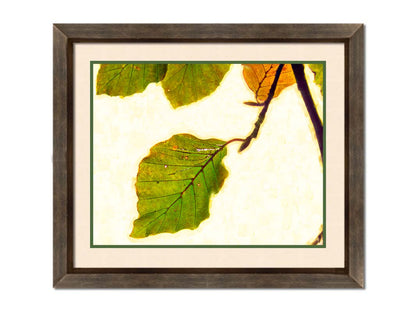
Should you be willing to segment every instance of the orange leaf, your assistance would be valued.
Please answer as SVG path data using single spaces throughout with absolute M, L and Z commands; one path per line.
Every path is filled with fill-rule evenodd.
M 249 88 L 254 92 L 257 102 L 262 102 L 266 100 L 268 96 L 271 87 L 279 64 L 243 64 L 243 72 L 244 78 Z M 294 75 L 290 64 L 286 64 L 283 68 L 279 78 L 277 86 L 273 97 L 276 97 L 287 87 L 297 82 Z

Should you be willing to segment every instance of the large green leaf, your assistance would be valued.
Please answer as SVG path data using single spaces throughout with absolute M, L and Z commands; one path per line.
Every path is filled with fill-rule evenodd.
M 160 81 L 164 78 L 167 68 L 167 64 L 102 64 L 98 72 L 97 79 L 97 95 L 104 94 L 112 96 L 127 96 L 144 91 L 148 84 Z
M 223 184 L 228 172 L 222 164 L 222 160 L 226 155 L 226 143 L 216 139 L 203 140 L 188 134 L 179 134 L 172 137 L 168 140 L 157 144 L 152 147 L 148 156 L 140 162 L 136 183 L 136 190 L 138 198 L 137 208 L 139 213 L 139 218 L 134 221 L 134 225 L 130 236 L 134 238 L 141 238 L 160 233 L 174 233 L 184 229 L 196 229 L 201 222 L 209 217 L 209 203 L 211 195 L 217 193 Z
M 209 95 L 214 92 L 221 82 L 225 74 L 230 69 L 230 64 L 169 64 L 166 75 L 162 83 L 166 96 L 174 108 L 193 103 Z
M 308 65 L 314 74 L 314 81 L 320 88 L 321 94 L 323 94 L 323 68 L 324 68 L 323 64 L 308 64 Z

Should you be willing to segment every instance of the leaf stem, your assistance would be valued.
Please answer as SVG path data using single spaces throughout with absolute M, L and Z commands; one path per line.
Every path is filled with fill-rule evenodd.
M 244 141 L 241 145 L 239 149 L 239 152 L 241 152 L 247 148 L 253 139 L 257 138 L 258 133 L 262 124 L 263 123 L 270 103 L 274 95 L 281 72 L 284 66 L 284 64 L 280 64 L 276 72 L 274 80 L 270 89 L 269 92 L 267 99 L 262 103 L 261 104 L 263 107 L 259 114 L 257 121 L 255 123 L 254 128 L 250 134 Z
M 223 146 L 224 147 L 229 144 L 235 142 L 244 142 L 245 140 L 246 139 L 239 138 L 235 138 L 233 139 L 232 139 L 226 142 Z
M 311 120 L 314 127 L 315 133 L 319 145 L 321 157 L 323 161 L 323 126 L 318 114 L 306 80 L 304 70 L 304 64 L 291 64 L 296 80 L 298 88 L 301 94 L 308 112 Z

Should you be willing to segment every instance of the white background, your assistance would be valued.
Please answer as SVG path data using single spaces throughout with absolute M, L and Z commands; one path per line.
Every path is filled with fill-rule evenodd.
M 190 133 L 202 138 L 216 137 L 227 140 L 237 137 L 246 137 L 251 130 L 260 110 L 241 106 L 245 100 L 253 98 L 252 91 L 244 84 L 242 66 L 233 64 L 212 98 L 207 98 L 182 109 L 173 109 L 165 96 L 160 84 L 151 84 L 143 93 L 124 98 L 94 95 L 94 244 L 100 245 L 147 244 L 289 244 L 304 244 L 318 236 L 323 219 L 323 177 L 318 145 L 310 134 L 309 118 L 301 96 L 296 86 L 288 87 L 271 105 L 261 131 L 262 139 L 249 147 L 246 154 L 237 152 L 238 144 L 227 147 L 228 155 L 223 161 L 229 173 L 221 192 L 210 201 L 210 217 L 193 230 L 184 230 L 174 234 L 164 233 L 140 239 L 129 238 L 133 222 L 137 217 L 137 198 L 135 186 L 138 164 L 149 152 L 149 147 L 178 133 Z M 84 219 L 88 222 L 89 198 L 78 194 L 78 198 L 85 197 L 86 209 L 76 210 L 77 220 Z M 319 86 L 314 86 L 315 101 L 322 101 Z M 144 47 L 140 47 L 133 55 L 142 55 Z M 313 83 L 314 75 L 309 70 L 309 84 Z M 331 125 L 343 129 L 337 119 Z M 204 257 L 209 263 L 204 265 L 212 265 L 213 258 Z M 98 72 L 99 64 L 93 68 L 95 77 Z M 252 183 L 261 175 L 261 183 Z M 89 155 L 79 159 L 89 161 Z M 84 227 L 81 221 L 76 222 L 79 227 Z M 82 214 L 79 210 L 87 212 L 87 218 Z M 343 172 L 332 167 L 332 172 Z M 85 102 L 79 101 L 81 107 Z M 341 205 L 344 197 L 340 197 Z M 211 248 L 207 253 L 212 254 Z
M 0 309 L 6 311 L 38 310 L 47 311 L 125 311 L 150 309 L 176 311 L 226 311 L 278 310 L 283 311 L 362 311 L 379 309 L 411 310 L 414 305 L 415 254 L 414 250 L 416 213 L 415 196 L 415 179 L 416 169 L 415 154 L 416 115 L 414 64 L 415 52 L 414 25 L 414 10 L 410 1 L 289 1 L 284 3 L 273 1 L 227 3 L 223 1 L 145 1 L 85 1 L 10 1 L 3 3 L 1 13 L 0 119 L 1 151 L 0 171 L 1 185 L 0 201 L 1 273 L 1 294 Z M 242 23 L 265 22 L 362 22 L 366 24 L 366 269 L 367 290 L 66 290 L 52 290 L 52 26 L 53 22 L 237 22 Z

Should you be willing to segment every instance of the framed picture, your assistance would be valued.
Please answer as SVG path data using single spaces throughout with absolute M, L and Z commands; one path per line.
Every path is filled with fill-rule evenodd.
M 359 24 L 55 24 L 54 29 L 54 288 L 364 288 L 364 26 Z

